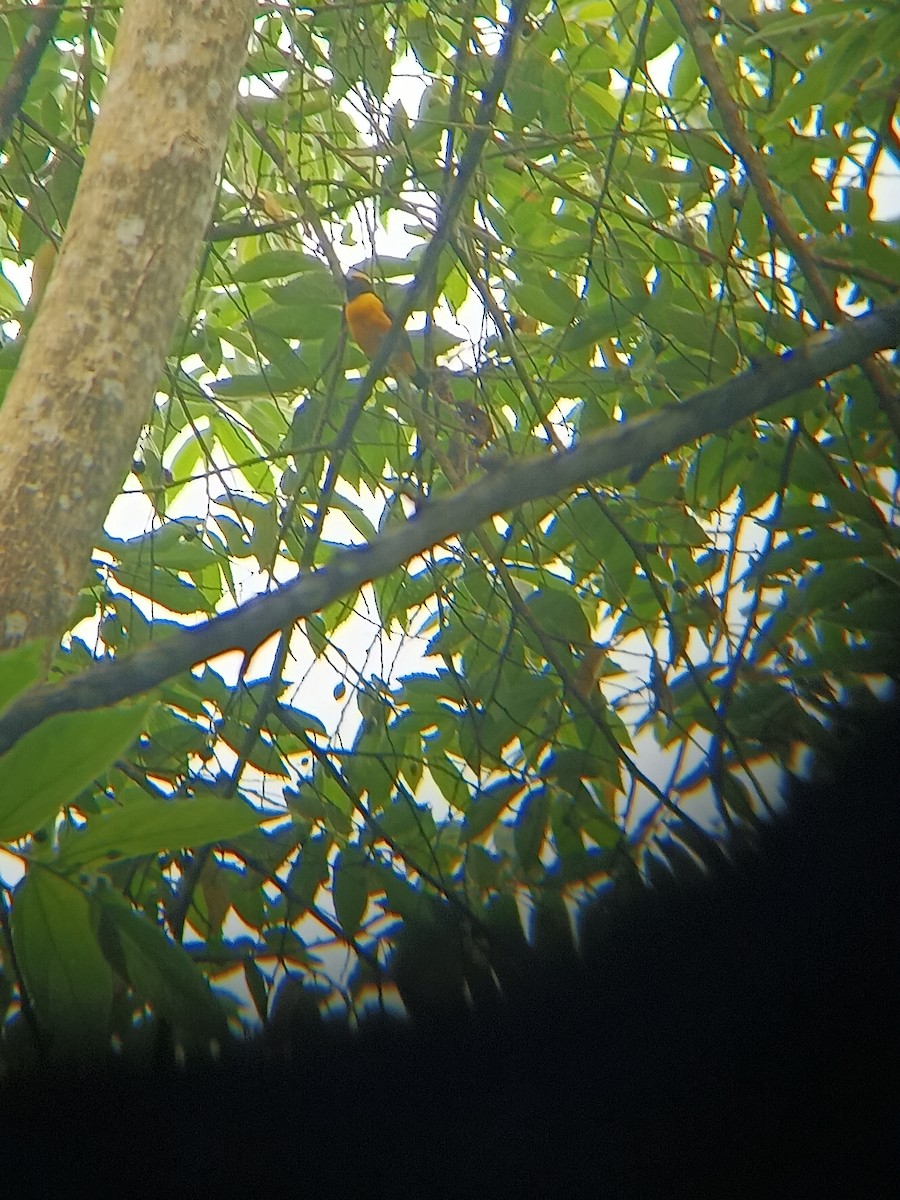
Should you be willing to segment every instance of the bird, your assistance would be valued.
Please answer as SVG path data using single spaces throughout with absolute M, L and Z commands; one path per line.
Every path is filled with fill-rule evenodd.
M 344 278 L 347 298 L 344 308 L 344 314 L 349 331 L 354 341 L 371 361 L 376 357 L 385 338 L 394 326 L 394 320 L 375 291 L 371 280 L 362 272 L 352 271 Z M 429 376 L 416 362 L 408 335 L 401 330 L 386 368 L 398 378 L 411 381 L 414 386 L 423 390 L 428 386 Z

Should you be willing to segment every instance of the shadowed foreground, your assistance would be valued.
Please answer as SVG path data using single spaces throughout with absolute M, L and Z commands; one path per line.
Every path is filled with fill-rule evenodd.
M 583 916 L 579 956 L 562 943 L 538 956 L 523 946 L 494 958 L 504 993 L 475 988 L 476 1011 L 464 1010 L 461 994 L 416 988 L 433 970 L 426 947 L 419 970 L 415 938 L 403 950 L 401 982 L 414 1021 L 371 1020 L 355 1036 L 339 1028 L 300 1029 L 277 1045 L 264 1039 L 228 1049 L 221 1061 L 147 1071 L 114 1066 L 69 1072 L 50 1068 L 7 1079 L 0 1089 L 3 1194 L 12 1197 L 115 1194 L 378 1197 L 392 1195 L 483 1197 L 854 1196 L 894 1195 L 900 1159 L 900 868 L 900 811 L 897 776 L 900 704 L 855 715 L 834 738 L 831 768 L 821 762 L 816 783 L 792 785 L 786 814 L 751 837 L 745 832 L 670 883 L 618 900 L 597 901 Z

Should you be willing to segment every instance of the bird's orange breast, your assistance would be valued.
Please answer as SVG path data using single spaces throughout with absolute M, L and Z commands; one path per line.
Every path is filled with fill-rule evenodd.
M 354 298 L 346 305 L 345 312 L 348 326 L 353 339 L 369 358 L 375 357 L 383 339 L 392 326 L 392 321 L 379 298 L 374 293 L 365 293 Z

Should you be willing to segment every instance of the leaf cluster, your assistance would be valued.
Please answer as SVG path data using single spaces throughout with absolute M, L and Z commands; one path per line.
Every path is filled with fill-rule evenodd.
M 896 444 L 876 378 L 857 366 L 712 438 L 676 451 L 635 480 L 618 475 L 512 512 L 445 542 L 286 630 L 252 658 L 218 660 L 171 679 L 143 704 L 49 719 L 2 758 L 3 928 L 0 1004 L 10 1026 L 85 1044 L 139 1036 L 150 1012 L 190 1040 L 215 1038 L 226 1020 L 269 1019 L 280 988 L 302 985 L 316 1004 L 362 1007 L 383 995 L 401 922 L 438 897 L 479 925 L 566 909 L 585 890 L 642 862 L 670 816 L 693 828 L 684 803 L 706 788 L 722 821 L 746 820 L 770 801 L 761 758 L 786 759 L 796 741 L 816 744 L 831 700 L 875 675 L 899 669 Z M 369 542 L 500 459 L 564 452 L 582 436 L 659 410 L 813 338 L 819 311 L 807 268 L 778 238 L 773 202 L 849 316 L 888 304 L 900 280 L 897 215 L 875 202 L 900 153 L 893 125 L 900 20 L 892 5 L 810 2 L 804 14 L 768 11 L 750 19 L 719 7 L 707 30 L 741 126 L 763 160 L 770 193 L 755 186 L 704 81 L 675 4 L 564 0 L 527 8 L 492 126 L 413 322 L 413 348 L 435 383 L 419 397 L 384 379 L 359 403 L 367 364 L 343 328 L 341 270 L 360 262 L 402 307 L 459 170 L 497 64 L 506 8 L 494 3 L 268 5 L 257 20 L 213 219 L 144 434 L 53 671 L 61 678 L 147 645 L 332 561 L 336 550 Z M 11 378 L 35 307 L 23 282 L 63 234 L 115 40 L 114 8 L 64 9 L 6 148 L 0 191 L 0 388 Z M 0 696 L 6 703 L 39 677 L 40 656 L 29 646 L 0 659 Z M 0 74 L 22 41 L 24 13 L 0 13 Z

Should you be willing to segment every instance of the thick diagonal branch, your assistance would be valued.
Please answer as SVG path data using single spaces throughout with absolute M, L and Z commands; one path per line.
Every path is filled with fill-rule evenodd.
M 488 471 L 469 486 L 433 504 L 367 546 L 338 554 L 326 568 L 299 576 L 296 580 L 196 629 L 185 630 L 119 660 L 105 662 L 58 685 L 37 687 L 26 693 L 0 716 L 0 753 L 49 716 L 61 712 L 100 707 L 142 693 L 200 662 L 234 648 L 250 653 L 271 634 L 394 569 L 437 543 L 472 529 L 495 514 L 534 499 L 567 492 L 618 469 L 643 468 L 661 456 L 706 435 L 719 432 L 876 352 L 900 345 L 900 302 L 812 339 L 808 346 L 768 360 L 757 368 L 681 403 L 615 426 L 579 443 L 570 452 L 542 454 Z

